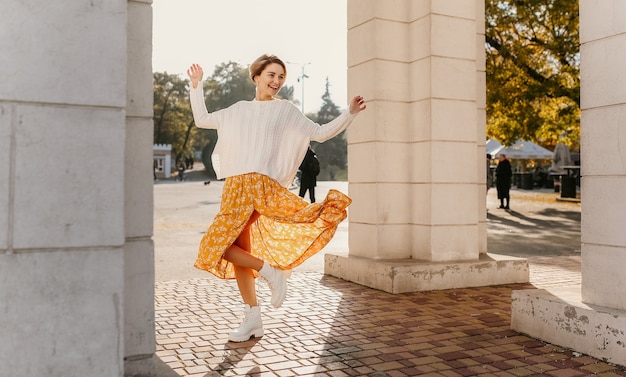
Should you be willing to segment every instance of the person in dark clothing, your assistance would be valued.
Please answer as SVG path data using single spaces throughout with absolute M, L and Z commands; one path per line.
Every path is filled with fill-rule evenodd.
M 486 175 L 487 193 L 489 190 L 489 188 L 491 188 L 493 184 L 493 177 L 491 171 L 491 163 L 492 155 L 488 153 L 486 155 Z
M 192 169 L 193 167 L 193 158 L 190 156 L 189 156 L 185 158 L 185 166 L 186 170 Z
M 305 194 L 308 189 L 309 192 L 310 202 L 315 204 L 315 194 L 316 178 L 320 171 L 320 167 L 319 162 L 313 150 L 309 147 L 303 160 L 299 168 L 301 171 L 299 196 L 304 198 Z
M 177 180 L 180 180 L 181 182 L 184 180 L 184 176 L 185 166 L 182 160 L 178 165 L 178 175 Z
M 499 162 L 496 168 L 496 185 L 497 189 L 498 199 L 500 199 L 500 206 L 497 208 L 505 209 L 509 210 L 510 192 L 512 173 L 511 164 L 504 154 L 499 155 Z
M 541 165 L 537 165 L 533 173 L 533 181 L 536 186 L 540 188 L 544 188 L 547 179 L 547 175 L 543 170 L 542 166 Z

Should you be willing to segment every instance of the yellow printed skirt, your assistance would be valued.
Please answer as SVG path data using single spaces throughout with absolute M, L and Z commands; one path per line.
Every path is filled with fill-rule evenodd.
M 310 204 L 280 185 L 275 179 L 255 172 L 226 178 L 224 185 L 220 210 L 200 242 L 199 253 L 194 266 L 199 269 L 205 270 L 223 279 L 235 279 L 233 264 L 223 259 L 223 254 L 236 240 L 246 226 L 255 210 L 261 215 L 251 224 L 250 231 L 251 254 L 280 269 L 292 269 L 322 249 L 330 240 L 336 231 L 338 224 L 347 217 L 346 208 L 352 202 L 349 197 L 336 190 L 330 190 L 324 201 Z

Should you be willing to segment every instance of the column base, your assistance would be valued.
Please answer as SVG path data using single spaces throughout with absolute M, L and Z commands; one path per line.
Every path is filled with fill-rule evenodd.
M 489 254 L 481 254 L 477 260 L 461 261 L 431 262 L 408 259 L 381 260 L 354 256 L 344 256 L 326 253 L 324 273 L 333 276 L 372 288 L 395 294 L 401 293 L 461 288 L 529 282 L 529 267 L 526 259 Z
M 591 306 L 582 302 L 580 285 L 547 290 L 541 289 L 520 290 L 512 292 L 512 305 L 511 328 L 516 331 L 527 334 L 532 337 L 616 364 L 626 367 L 626 311 L 598 306 Z
M 124 361 L 124 377 L 161 377 L 172 376 L 165 374 L 158 374 L 159 370 L 156 364 L 157 357 L 154 355 L 140 355 L 132 357 L 126 357 Z

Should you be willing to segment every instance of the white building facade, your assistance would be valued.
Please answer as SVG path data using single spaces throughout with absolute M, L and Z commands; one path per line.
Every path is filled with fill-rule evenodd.
M 154 179 L 166 179 L 171 177 L 172 163 L 172 144 L 154 144 L 153 149 L 154 156 L 153 157 Z

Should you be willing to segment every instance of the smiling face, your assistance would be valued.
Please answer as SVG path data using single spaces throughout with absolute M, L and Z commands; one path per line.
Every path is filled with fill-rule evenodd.
M 282 87 L 285 81 L 286 75 L 284 68 L 279 63 L 269 63 L 259 75 L 255 75 L 253 79 L 256 85 L 256 99 L 260 101 L 268 100 L 272 100 L 278 93 Z

